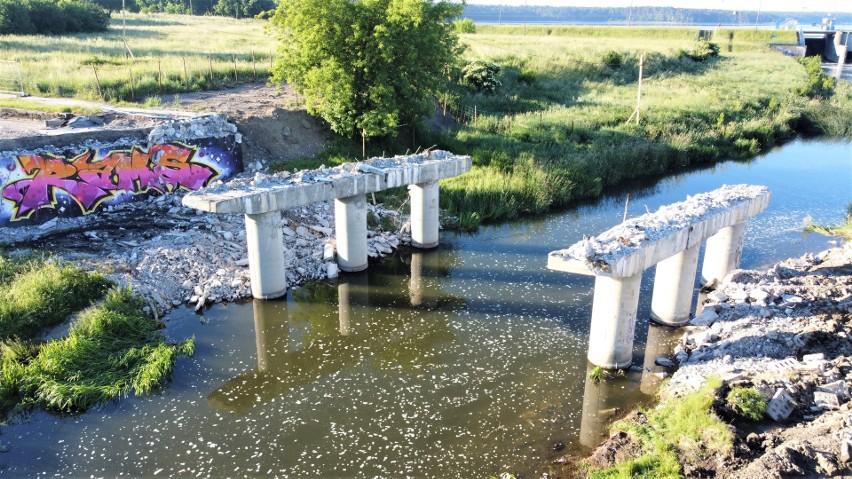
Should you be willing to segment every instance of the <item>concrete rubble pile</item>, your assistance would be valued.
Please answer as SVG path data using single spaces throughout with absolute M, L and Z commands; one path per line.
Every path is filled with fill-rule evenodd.
M 222 114 L 211 114 L 164 122 L 154 127 L 148 136 L 149 145 L 156 144 L 161 144 L 174 141 L 186 141 L 207 138 L 220 138 L 235 135 L 237 143 L 241 143 L 241 136 L 238 132 L 235 124 L 228 122 L 226 116 Z
M 793 473 L 802 468 L 802 460 L 784 459 L 789 455 L 805 457 L 819 474 L 831 475 L 850 465 L 852 446 L 852 416 L 850 410 L 852 393 L 852 244 L 852 243 L 817 254 L 783 262 L 766 271 L 735 270 L 705 296 L 703 311 L 694 318 L 672 354 L 679 367 L 661 393 L 663 399 L 684 394 L 699 388 L 709 376 L 719 376 L 727 387 L 754 386 L 768 400 L 768 418 L 787 427 L 774 434 L 749 435 L 750 443 L 760 456 L 741 477 L 761 477 L 761 468 L 768 468 L 769 475 Z M 818 453 L 831 450 L 829 455 Z
M 76 250 L 84 249 L 86 253 L 77 253 L 61 248 L 68 259 L 94 263 L 113 271 L 112 278 L 121 284 L 129 284 L 148 301 L 148 313 L 159 315 L 179 305 L 190 304 L 198 310 L 211 303 L 240 300 L 251 297 L 243 215 L 212 215 L 181 206 L 181 194 L 156 197 L 142 202 L 117 205 L 100 214 L 86 217 L 56 219 L 47 224 L 31 228 L 7 228 L 9 234 L 0 239 L 0 245 L 23 245 L 44 241 L 49 245 L 53 238 L 65 236 L 70 232 L 83 235 L 84 239 L 76 241 Z M 291 286 L 314 280 L 336 279 L 338 272 L 335 255 L 333 206 L 329 203 L 318 203 L 309 206 L 285 210 L 282 215 L 281 224 L 288 263 L 287 278 Z M 395 231 L 383 231 L 379 226 L 368 228 L 368 249 L 370 258 L 378 258 L 391 254 L 401 245 L 410 244 L 410 227 L 407 216 L 378 204 L 367 207 L 378 225 L 395 225 Z M 145 236 L 135 230 L 119 226 L 128 222 L 140 223 L 149 230 Z

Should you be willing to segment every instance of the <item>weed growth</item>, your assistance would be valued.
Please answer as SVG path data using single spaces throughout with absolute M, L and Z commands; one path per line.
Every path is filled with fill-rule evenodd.
M 732 434 L 728 427 L 713 413 L 711 407 L 717 390 L 721 385 L 721 380 L 710 378 L 703 388 L 682 398 L 668 400 L 655 409 L 644 412 L 644 420 L 625 420 L 614 423 L 613 428 L 625 431 L 634 436 L 642 445 L 644 454 L 639 457 L 605 470 L 590 471 L 589 478 L 623 478 L 634 477 L 673 478 L 682 477 L 681 463 L 697 460 L 708 452 L 727 452 L 731 450 L 733 442 Z
M 767 405 L 766 398 L 758 391 L 752 387 L 734 387 L 728 394 L 726 398 L 727 402 L 739 416 L 755 421 L 761 420 L 766 412 Z

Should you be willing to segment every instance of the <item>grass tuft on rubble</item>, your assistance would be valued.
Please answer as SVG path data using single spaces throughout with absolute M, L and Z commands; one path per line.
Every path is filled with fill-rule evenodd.
M 624 420 L 614 423 L 613 429 L 625 431 L 641 443 L 644 454 L 607 469 L 589 471 L 589 479 L 640 478 L 683 478 L 682 464 L 696 461 L 710 453 L 724 453 L 732 450 L 733 434 L 726 424 L 711 410 L 717 389 L 722 385 L 718 378 L 710 378 L 701 389 L 681 398 L 671 399 L 660 404 L 657 408 L 645 411 L 638 420 Z

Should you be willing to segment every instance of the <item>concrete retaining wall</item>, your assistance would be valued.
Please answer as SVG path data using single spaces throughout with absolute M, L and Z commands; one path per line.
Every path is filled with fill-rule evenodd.
M 44 223 L 58 217 L 73 217 L 94 214 L 113 205 L 143 200 L 153 196 L 173 193 L 180 190 L 195 191 L 217 180 L 228 180 L 243 169 L 237 129 L 220 117 L 206 117 L 175 122 L 152 132 L 147 141 L 130 138 L 120 139 L 108 144 L 83 144 L 61 148 L 49 146 L 40 149 L 0 152 L 0 227 L 24 226 Z

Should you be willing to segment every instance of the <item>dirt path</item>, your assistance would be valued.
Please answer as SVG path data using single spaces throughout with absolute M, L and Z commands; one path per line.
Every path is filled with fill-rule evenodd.
M 311 156 L 323 149 L 331 139 L 331 135 L 321 123 L 307 114 L 298 95 L 288 85 L 280 88 L 260 83 L 253 83 L 216 91 L 198 92 L 162 96 L 161 106 L 156 108 L 126 107 L 117 107 L 103 103 L 63 98 L 27 97 L 26 101 L 55 106 L 102 111 L 98 116 L 105 120 L 104 125 L 98 125 L 88 128 L 73 128 L 69 126 L 48 129 L 44 123 L 46 119 L 59 116 L 55 114 L 40 114 L 0 108 L 0 140 L 28 137 L 54 136 L 73 131 L 82 132 L 132 128 L 138 126 L 152 126 L 158 122 L 204 113 L 225 113 L 236 124 L 243 137 L 243 155 L 249 170 L 257 170 L 271 162 Z

